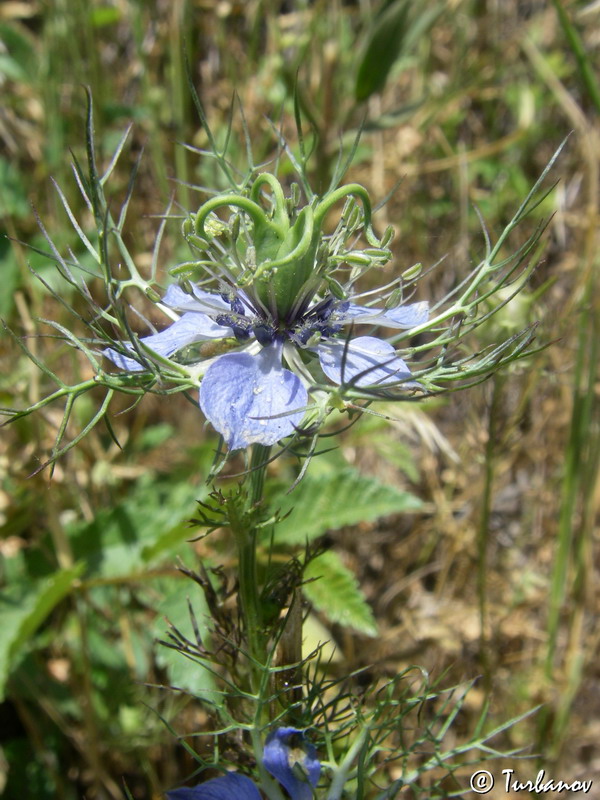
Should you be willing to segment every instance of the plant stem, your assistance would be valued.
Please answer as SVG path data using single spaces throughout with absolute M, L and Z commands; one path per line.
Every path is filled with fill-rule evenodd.
M 250 467 L 250 488 L 246 513 L 241 514 L 239 518 L 230 521 L 237 545 L 239 566 L 239 591 L 240 605 L 250 658 L 252 659 L 253 689 L 257 688 L 260 681 L 260 674 L 266 662 L 266 639 L 262 615 L 256 556 L 257 540 L 257 527 L 255 523 L 255 508 L 262 499 L 266 466 L 270 449 L 261 445 L 253 445 Z

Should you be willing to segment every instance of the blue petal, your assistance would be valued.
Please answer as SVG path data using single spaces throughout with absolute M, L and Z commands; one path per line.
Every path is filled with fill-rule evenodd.
M 221 356 L 208 369 L 202 381 L 200 392 L 200 407 L 215 429 L 222 434 L 230 450 L 243 448 L 253 443 L 272 445 L 281 439 L 292 434 L 303 418 L 307 401 L 307 393 L 299 378 L 281 365 L 281 345 L 275 343 L 264 348 L 255 356 L 245 353 L 234 353 Z
M 196 286 L 192 285 L 193 295 L 186 293 L 176 284 L 171 284 L 168 288 L 162 300 L 163 303 L 169 307 L 179 311 L 191 311 L 212 314 L 219 314 L 224 311 L 231 312 L 231 307 L 219 294 L 210 293 L 200 289 Z
M 392 345 L 374 337 L 357 337 L 348 343 L 344 340 L 329 340 L 320 344 L 318 350 L 321 366 L 325 374 L 336 384 L 350 384 L 361 387 L 390 384 L 410 378 L 411 373 L 405 362 L 397 356 Z M 414 387 L 418 385 L 413 381 L 402 383 L 402 387 Z
M 262 800 L 259 792 L 253 782 L 247 777 L 238 773 L 231 772 L 223 776 L 211 780 L 192 788 L 179 788 L 166 793 L 167 800 Z
M 205 314 L 194 312 L 187 312 L 162 332 L 141 338 L 139 341 L 162 357 L 169 357 L 186 346 L 195 342 L 211 339 L 231 336 L 232 332 L 229 327 L 219 326 Z M 102 353 L 122 369 L 132 372 L 145 370 L 144 366 L 134 359 L 126 357 L 110 348 L 103 351 Z M 129 343 L 125 343 L 126 348 L 133 351 L 133 346 Z
M 351 304 L 346 311 L 342 312 L 338 321 L 342 323 L 352 322 L 362 324 L 368 324 L 385 326 L 390 328 L 409 329 L 425 323 L 429 317 L 429 305 L 427 301 L 423 301 L 386 310 L 382 309 L 365 307 Z
M 307 743 L 302 732 L 292 727 L 284 727 L 276 730 L 267 738 L 263 755 L 263 763 L 266 768 L 283 786 L 289 794 L 292 800 L 312 800 L 313 794 L 311 787 L 315 787 L 318 782 L 321 768 L 315 749 L 311 744 Z

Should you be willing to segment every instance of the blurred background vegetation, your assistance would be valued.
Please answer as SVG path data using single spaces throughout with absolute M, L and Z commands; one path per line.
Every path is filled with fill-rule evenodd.
M 92 87 L 99 152 L 108 160 L 129 122 L 133 123 L 129 144 L 109 187 L 117 209 L 140 159 L 128 216 L 127 243 L 140 269 L 149 270 L 161 215 L 174 194 L 181 207 L 193 210 L 203 198 L 194 186 L 219 186 L 215 165 L 192 150 L 208 145 L 189 94 L 186 61 L 214 131 L 224 136 L 234 93 L 238 93 L 257 157 L 272 157 L 275 138 L 267 116 L 293 138 L 292 94 L 296 79 L 304 119 L 317 131 L 312 186 L 325 188 L 338 155 L 364 121 L 364 132 L 350 174 L 380 200 L 396 189 L 375 220 L 377 231 L 395 225 L 395 267 L 439 264 L 420 284 L 419 299 L 438 299 L 462 278 L 485 250 L 478 208 L 493 239 L 505 225 L 566 134 L 572 133 L 554 174 L 559 183 L 530 225 L 551 219 L 529 289 L 495 318 L 478 343 L 482 346 L 540 319 L 538 340 L 551 346 L 474 390 L 415 406 L 386 408 L 397 420 L 364 419 L 341 440 L 344 462 L 386 486 L 408 489 L 423 502 L 419 511 L 330 529 L 325 542 L 358 578 L 379 627 L 377 639 L 367 638 L 370 623 L 318 617 L 343 654 L 343 671 L 373 664 L 366 681 L 418 664 L 450 682 L 480 677 L 453 730 L 457 736 L 472 729 L 486 701 L 492 726 L 543 702 L 543 710 L 506 733 L 503 744 L 541 757 L 519 763 L 519 778 L 534 776 L 540 766 L 561 779 L 600 779 L 600 686 L 598 608 L 598 462 L 600 451 L 598 373 L 600 93 L 594 67 L 600 60 L 600 4 L 575 0 L 313 0 L 6 0 L 0 6 L 0 315 L 59 376 L 88 375 L 75 352 L 53 340 L 43 318 L 71 323 L 30 269 L 60 287 L 30 204 L 63 252 L 85 256 L 50 180 L 57 181 L 85 227 L 94 228 L 71 171 L 71 153 L 84 158 L 85 95 L 82 84 Z M 149 398 L 111 419 L 122 449 L 99 427 L 50 470 L 28 477 L 49 455 L 62 413 L 52 408 L 3 428 L 0 444 L 0 641 L 0 793 L 9 798 L 122 798 L 124 779 L 134 798 L 156 798 L 191 772 L 193 764 L 160 719 L 169 719 L 178 731 L 202 730 L 203 711 L 184 696 L 146 687 L 171 683 L 202 693 L 202 678 L 154 641 L 165 636 L 167 617 L 185 626 L 187 595 L 199 606 L 201 599 L 175 568 L 177 557 L 192 568 L 199 559 L 227 566 L 231 555 L 224 538 L 188 544 L 195 500 L 202 498 L 215 440 L 185 397 Z M 15 409 L 35 402 L 46 392 L 45 379 L 9 335 L 1 340 L 0 404 Z M 165 269 L 185 258 L 175 223 L 165 229 L 160 254 Z M 93 414 L 91 395 L 69 423 L 71 438 Z M 273 464 L 273 479 L 290 480 L 283 461 Z

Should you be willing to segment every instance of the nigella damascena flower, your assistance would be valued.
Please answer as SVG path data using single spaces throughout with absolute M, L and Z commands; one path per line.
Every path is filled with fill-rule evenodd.
M 363 387 L 400 385 L 404 388 L 415 387 L 409 368 L 387 341 L 371 336 L 359 336 L 348 341 L 343 332 L 345 326 L 367 325 L 410 330 L 428 319 L 428 303 L 419 302 L 385 310 L 358 305 L 328 294 L 321 298 L 302 294 L 283 317 L 275 306 L 266 307 L 250 286 L 217 294 L 192 286 L 193 294 L 188 294 L 176 285 L 171 285 L 162 300 L 163 304 L 181 313 L 180 317 L 162 332 L 141 338 L 143 352 L 169 358 L 191 344 L 213 340 L 235 339 L 236 351 L 199 361 L 195 374 L 202 377 L 199 399 L 201 409 L 217 431 L 222 434 L 231 451 L 255 444 L 272 445 L 295 431 L 301 423 L 307 409 L 309 392 L 317 383 L 309 369 L 311 361 L 318 361 L 325 376 L 336 385 Z M 108 348 L 103 353 L 122 369 L 132 372 L 144 370 L 143 362 Z
M 313 795 L 312 788 L 316 786 L 319 779 L 321 766 L 314 747 L 306 741 L 303 732 L 290 726 L 277 729 L 267 738 L 263 754 L 263 763 L 266 768 L 280 783 L 286 790 L 292 800 L 312 800 Z M 238 773 L 229 773 L 191 788 L 179 788 L 166 793 L 168 800 L 260 800 L 260 794 L 254 783 L 248 778 Z
M 303 733 L 294 727 L 283 727 L 277 729 L 267 738 L 263 755 L 263 763 L 268 770 L 284 787 L 292 800 L 312 800 L 313 796 L 312 790 L 318 783 L 321 767 L 314 746 L 307 742 Z
M 238 773 L 231 772 L 221 777 L 212 779 L 195 787 L 182 787 L 166 793 L 168 800 L 261 800 L 261 796 L 255 784 L 247 777 Z

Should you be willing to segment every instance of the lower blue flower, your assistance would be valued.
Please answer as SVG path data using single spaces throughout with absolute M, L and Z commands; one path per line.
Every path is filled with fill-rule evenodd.
M 283 727 L 277 729 L 267 737 L 263 755 L 263 765 L 285 789 L 292 800 L 313 800 L 313 789 L 318 783 L 321 766 L 314 747 L 305 740 L 304 732 L 292 727 Z M 166 793 L 168 800 L 261 800 L 260 794 L 254 783 L 247 777 L 238 773 L 229 773 L 224 776 L 212 779 L 195 787 L 174 789 Z
M 312 787 L 316 786 L 319 779 L 321 766 L 314 747 L 306 741 L 303 733 L 294 727 L 284 727 L 276 730 L 267 738 L 263 755 L 263 763 L 268 770 L 284 787 L 293 800 L 312 800 L 313 796 Z
M 195 787 L 189 788 L 179 788 L 166 793 L 168 800 L 261 800 L 261 796 L 257 788 L 249 778 L 238 773 L 231 772 L 224 776 L 212 779 Z

